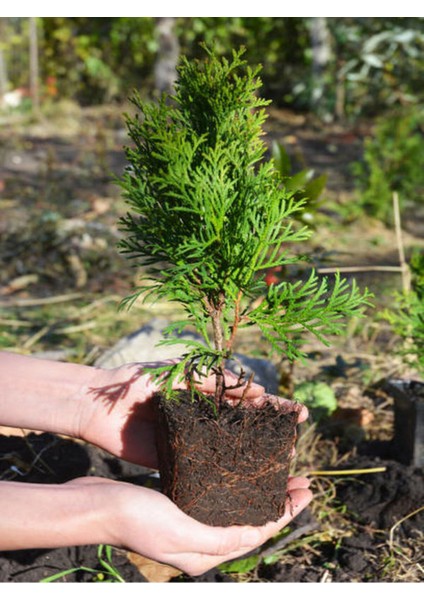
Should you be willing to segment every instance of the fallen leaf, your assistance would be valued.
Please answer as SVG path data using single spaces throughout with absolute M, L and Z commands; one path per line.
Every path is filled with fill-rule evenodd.
M 155 561 L 133 552 L 129 552 L 127 555 L 130 561 L 149 582 L 161 583 L 168 582 L 173 578 L 181 574 L 182 572 L 175 568 Z

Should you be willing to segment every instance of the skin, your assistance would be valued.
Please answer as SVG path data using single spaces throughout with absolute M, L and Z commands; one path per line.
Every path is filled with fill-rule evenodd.
M 40 484 L 0 481 L 0 550 L 10 550 L 95 544 L 108 544 L 127 549 L 162 563 L 171 565 L 192 576 L 199 575 L 219 564 L 251 551 L 275 535 L 309 504 L 312 498 L 308 479 L 294 476 L 289 482 L 290 501 L 282 518 L 277 522 L 260 527 L 241 526 L 213 527 L 201 523 L 186 515 L 164 495 L 154 490 L 104 478 L 84 477 L 61 484 Z M 158 387 L 145 372 L 145 364 L 131 364 L 108 370 L 82 365 L 45 360 L 0 351 L 0 416 L 2 425 L 66 435 L 95 445 L 122 459 L 151 468 L 157 468 L 152 397 Z M 260 405 L 264 389 L 254 383 L 246 393 L 245 402 Z M 201 380 L 197 385 L 203 392 L 213 392 L 215 383 L 212 375 Z M 240 388 L 232 391 L 234 401 L 240 398 L 244 390 Z M 303 407 L 299 414 L 299 423 L 307 419 L 307 410 Z M 237 379 L 229 372 L 226 376 L 227 386 Z

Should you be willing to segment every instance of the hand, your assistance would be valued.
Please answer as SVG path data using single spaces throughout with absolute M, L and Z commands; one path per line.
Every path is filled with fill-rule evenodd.
M 239 526 L 225 527 L 212 527 L 201 523 L 188 516 L 179 509 L 165 496 L 153 490 L 119 482 L 87 477 L 70 482 L 70 485 L 85 485 L 96 494 L 100 493 L 103 497 L 102 504 L 110 507 L 110 519 L 105 519 L 106 537 L 102 537 L 103 542 L 133 551 L 161 563 L 171 565 L 192 576 L 199 575 L 222 563 L 242 556 L 260 546 L 276 534 L 307 506 L 312 497 L 307 478 L 295 477 L 289 481 L 290 500 L 287 501 L 285 514 L 276 523 L 269 523 L 262 527 Z
M 85 397 L 79 400 L 78 405 L 82 407 L 77 436 L 104 449 L 125 460 L 151 468 L 157 468 L 157 459 L 155 437 L 155 416 L 152 398 L 160 387 L 144 369 L 158 364 L 133 363 L 113 370 L 96 369 L 94 378 L 80 393 Z M 247 389 L 244 402 L 259 406 L 264 394 L 264 387 L 253 382 Z M 215 388 L 215 376 L 211 375 L 202 379 L 196 386 L 205 393 L 212 393 Z M 245 391 L 245 386 L 233 389 L 229 392 L 234 400 L 240 399 Z M 235 384 L 238 379 L 236 375 L 226 371 L 226 384 L 230 386 Z M 308 413 L 306 408 L 302 407 L 299 416 L 299 422 L 306 420 Z M 185 387 L 184 383 L 176 382 L 175 389 L 181 389 Z M 272 397 L 280 403 L 286 403 L 290 401 Z

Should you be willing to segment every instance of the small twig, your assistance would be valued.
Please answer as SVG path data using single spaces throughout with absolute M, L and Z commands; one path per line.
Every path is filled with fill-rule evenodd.
M 0 325 L 12 327 L 33 327 L 33 323 L 29 321 L 18 320 L 14 319 L 4 319 L 0 318 Z
M 336 267 L 331 267 L 317 268 L 317 273 L 322 274 L 329 274 L 339 272 L 373 272 L 377 271 L 386 272 L 394 272 L 401 273 L 403 272 L 403 268 L 399 266 L 389 266 L 383 265 L 367 266 L 358 266 Z
M 401 219 L 400 215 L 399 200 L 398 193 L 394 191 L 393 196 L 393 206 L 395 229 L 398 250 L 399 258 L 402 274 L 402 281 L 403 289 L 406 294 L 410 289 L 410 277 L 409 268 L 405 258 L 405 255 L 402 237 Z
M 22 344 L 22 348 L 26 350 L 28 350 L 35 344 L 43 337 L 48 333 L 51 331 L 52 327 L 51 325 L 47 325 L 47 326 L 42 327 L 38 332 L 31 336 Z
M 349 475 L 353 475 L 373 473 L 384 472 L 386 471 L 386 467 L 375 467 L 375 468 L 344 470 L 323 470 L 311 471 L 307 474 L 310 476 L 332 476 Z
M 76 325 L 72 325 L 61 327 L 55 329 L 55 333 L 66 334 L 76 333 L 87 330 L 88 329 L 92 329 L 96 327 L 98 322 L 94 321 L 90 321 L 88 322 L 83 323 Z
M 80 293 L 69 293 L 71 294 L 66 294 L 43 298 L 28 298 L 16 299 L 9 301 L 0 301 L 0 307 L 6 308 L 15 307 L 23 307 L 43 305 L 52 304 L 71 301 L 72 300 L 83 297 L 84 294 Z
M 237 331 L 240 320 L 240 305 L 242 297 L 242 291 L 240 290 L 237 297 L 235 305 L 235 311 L 234 320 L 230 337 L 227 341 L 227 350 L 231 350 L 233 346 Z
M 240 403 L 243 403 L 245 399 L 247 393 L 251 386 L 253 382 L 254 377 L 254 373 L 252 371 L 247 382 L 246 386 L 244 390 L 241 398 Z
M 389 546 L 391 551 L 393 551 L 393 543 L 394 533 L 397 528 L 398 527 L 405 521 L 410 518 L 414 516 L 423 510 L 424 510 L 424 506 L 421 506 L 421 507 L 413 511 L 402 518 L 395 523 L 391 528 L 389 534 Z
M 351 273 L 360 272 L 394 272 L 401 273 L 402 279 L 402 285 L 404 292 L 408 292 L 410 289 L 410 271 L 407 263 L 405 257 L 404 247 L 402 237 L 402 232 L 398 192 L 393 192 L 393 207 L 395 230 L 398 251 L 399 259 L 399 266 L 376 265 L 367 266 L 363 266 L 329 267 L 317 268 L 317 273 L 322 274 L 329 274 L 339 272 Z

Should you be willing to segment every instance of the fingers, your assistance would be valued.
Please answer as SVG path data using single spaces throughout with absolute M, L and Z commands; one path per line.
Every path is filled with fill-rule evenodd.
M 190 566 L 186 572 L 194 576 L 199 575 L 219 564 L 229 561 L 249 553 L 263 544 L 281 530 L 309 504 L 312 498 L 312 493 L 306 486 L 310 484 L 306 478 L 296 477 L 291 480 L 291 484 L 290 495 L 287 499 L 285 513 L 277 522 L 271 522 L 261 527 L 237 526 L 225 528 L 213 527 L 207 527 L 203 528 L 201 539 L 202 553 L 191 553 Z
M 297 407 L 298 411 L 298 422 L 301 423 L 307 420 L 309 414 L 306 406 L 278 396 L 266 393 L 264 386 L 255 382 L 246 382 L 242 385 L 239 385 L 240 381 L 239 376 L 229 370 L 225 370 L 225 376 L 226 394 L 229 404 L 233 404 L 242 398 L 245 403 L 257 408 L 259 408 L 268 402 L 272 403 L 275 407 L 290 408 Z M 201 377 L 196 382 L 196 387 L 201 391 L 205 393 L 214 393 L 216 385 L 216 375 L 212 373 Z M 186 381 L 175 381 L 174 386 L 175 389 L 185 389 L 187 385 Z M 161 362 L 162 366 L 168 364 L 171 365 L 178 361 L 174 359 Z M 158 366 L 159 363 L 147 363 L 143 366 Z M 154 384 L 155 392 L 158 385 Z
M 303 405 L 281 397 L 276 395 L 270 394 L 264 394 L 250 403 L 257 408 L 261 408 L 265 403 L 270 403 L 276 407 L 274 408 L 278 408 L 285 409 L 283 408 L 292 409 L 295 407 L 299 410 L 298 421 L 300 423 L 308 419 L 308 409 Z
M 227 396 L 235 399 L 239 399 L 244 396 L 246 400 L 251 400 L 259 398 L 265 393 L 265 388 L 261 385 L 254 382 L 248 384 L 247 382 L 240 386 L 240 381 L 238 376 L 230 371 L 226 370 L 225 373 L 225 386 L 228 388 L 226 392 Z M 212 392 L 215 390 L 216 380 L 216 374 L 210 374 L 212 375 L 205 376 L 198 381 L 197 386 L 202 392 Z
M 301 511 L 305 509 L 307 505 L 311 502 L 313 496 L 311 491 L 306 487 L 297 487 L 293 489 L 290 489 L 290 493 L 286 501 L 285 513 L 276 523 L 269 523 L 262 528 L 262 535 L 265 536 L 262 543 L 275 535 L 282 529 L 288 525 Z M 302 485 L 306 485 L 306 482 L 297 482 Z
M 312 499 L 312 492 L 306 487 L 298 487 L 290 489 L 290 494 L 286 501 L 285 514 L 276 522 L 270 522 L 262 527 L 254 528 L 256 533 L 246 533 L 246 537 L 242 539 L 245 543 L 250 540 L 252 542 L 250 548 L 247 543 L 244 548 L 239 548 L 245 553 L 250 552 L 267 541 L 269 539 L 274 536 L 282 529 L 288 525 L 301 511 L 305 509 Z M 306 481 L 300 482 L 296 484 L 306 485 Z
M 308 489 L 311 484 L 310 480 L 306 477 L 290 477 L 287 484 L 287 489 L 290 491 L 300 489 Z

